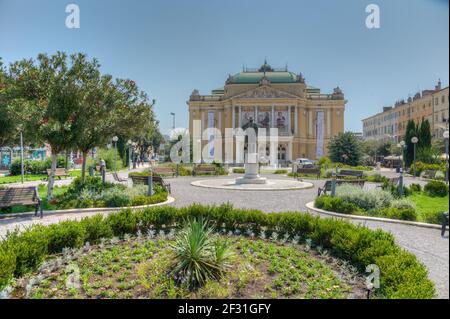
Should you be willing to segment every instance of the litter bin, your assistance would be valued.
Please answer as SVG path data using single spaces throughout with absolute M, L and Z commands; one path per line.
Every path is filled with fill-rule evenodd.
M 397 166 L 396 169 L 396 173 L 400 173 L 400 167 Z

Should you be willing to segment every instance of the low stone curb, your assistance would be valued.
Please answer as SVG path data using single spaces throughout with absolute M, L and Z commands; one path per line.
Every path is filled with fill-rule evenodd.
M 420 222 L 407 221 L 403 220 L 398 220 L 385 218 L 357 215 L 352 215 L 333 212 L 328 211 L 317 208 L 314 205 L 314 201 L 313 201 L 306 204 L 307 209 L 320 213 L 332 216 L 343 218 L 347 218 L 361 220 L 377 221 L 382 222 L 401 224 L 413 226 L 427 228 L 440 229 L 443 227 L 440 225 L 432 224 Z M 448 230 L 449 228 L 447 225 L 446 229 Z
M 129 208 L 134 210 L 152 207 L 167 205 L 175 202 L 175 197 L 168 196 L 167 200 L 164 202 L 153 204 L 140 206 L 120 207 L 110 207 L 78 209 L 77 208 L 73 209 L 62 210 L 44 211 L 44 217 L 49 216 L 69 214 L 84 213 L 88 213 L 93 212 L 91 213 L 111 212 L 118 211 Z M 35 217 L 34 212 L 28 212 L 24 213 L 4 214 L 0 215 L 0 219 L 19 218 L 24 218 Z

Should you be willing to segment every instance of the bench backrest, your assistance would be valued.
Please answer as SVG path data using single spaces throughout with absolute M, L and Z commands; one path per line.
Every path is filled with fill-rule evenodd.
M 152 170 L 154 174 L 173 174 L 175 173 L 175 169 L 170 167 L 156 167 L 152 169 Z
M 423 176 L 427 177 L 431 177 L 431 178 L 435 177 L 437 171 L 435 170 L 424 170 L 423 175 Z
M 197 171 L 208 172 L 212 172 L 216 170 L 216 167 L 211 165 L 198 165 L 200 166 L 196 166 L 195 169 Z
M 320 173 L 320 167 L 297 167 L 297 173 L 312 173 L 316 174 Z
M 134 185 L 136 183 L 141 184 L 148 185 L 148 177 L 150 176 L 146 176 L 130 175 L 132 176 L 128 176 L 132 179 Z M 162 177 L 157 175 L 153 175 L 152 178 L 152 182 L 155 183 L 159 184 L 163 184 L 164 181 Z
M 346 176 L 361 177 L 363 176 L 363 171 L 353 170 L 340 170 L 338 174 L 338 175 L 342 176 Z
M 359 185 L 357 186 L 363 187 L 365 183 L 364 180 L 336 180 L 336 184 L 337 186 L 345 184 Z M 331 180 L 327 180 L 325 183 L 324 188 L 326 192 L 331 191 L 332 182 Z
M 39 199 L 36 187 L 21 187 L 19 188 L 12 188 L 0 189 L 0 206 L 3 207 L 13 204 L 34 203 L 34 202 L 38 203 Z
M 55 171 L 55 176 L 62 175 L 67 175 L 68 173 L 66 169 L 64 168 L 56 168 Z M 51 169 L 47 169 L 47 174 L 50 176 L 52 170 Z

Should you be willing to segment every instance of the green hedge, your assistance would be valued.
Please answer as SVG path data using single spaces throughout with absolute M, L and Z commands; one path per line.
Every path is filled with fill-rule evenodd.
M 235 209 L 228 205 L 214 207 L 194 205 L 183 208 L 165 206 L 133 211 L 129 209 L 103 217 L 99 215 L 78 221 L 68 221 L 48 226 L 35 226 L 23 232 L 10 234 L 0 245 L 0 288 L 5 286 L 14 277 L 18 277 L 35 269 L 49 254 L 61 252 L 63 247 L 81 247 L 86 240 L 94 244 L 101 238 L 135 233 L 139 230 L 144 233 L 150 228 L 160 229 L 164 227 L 175 226 L 187 218 L 203 216 L 214 222 L 218 228 L 224 228 L 228 231 L 239 229 L 243 234 L 250 230 L 258 234 L 264 228 L 267 237 L 275 231 L 281 236 L 288 233 L 290 236 L 299 235 L 303 241 L 308 238 L 312 239 L 313 243 L 327 249 L 336 256 L 351 262 L 362 271 L 370 264 L 377 264 L 381 270 L 380 287 L 377 291 L 377 297 L 388 298 L 432 298 L 435 292 L 434 285 L 427 277 L 427 270 L 414 256 L 397 246 L 392 235 L 380 230 L 373 230 L 344 221 L 329 218 L 323 219 L 304 213 L 291 212 L 272 214 L 267 214 L 257 210 L 247 210 Z

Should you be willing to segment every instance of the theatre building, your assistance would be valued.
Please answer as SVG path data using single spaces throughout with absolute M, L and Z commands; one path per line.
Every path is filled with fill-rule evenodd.
M 213 127 L 220 131 L 223 139 L 225 139 L 225 128 L 246 128 L 250 126 L 261 128 L 265 128 L 268 133 L 271 128 L 278 128 L 278 141 L 275 143 L 268 141 L 266 147 L 268 155 L 270 150 L 276 150 L 278 163 L 287 163 L 301 157 L 316 159 L 327 154 L 327 146 L 330 138 L 344 131 L 344 113 L 346 101 L 343 93 L 338 86 L 329 94 L 322 94 L 320 89 L 307 85 L 302 74 L 291 73 L 287 68 L 279 69 L 274 69 L 265 62 L 259 69 L 252 69 L 244 68 L 242 72 L 229 76 L 225 83 L 224 87 L 213 90 L 210 95 L 201 95 L 197 89 L 193 91 L 188 102 L 190 131 L 192 137 L 194 120 L 200 121 L 202 132 Z M 235 151 L 233 157 L 235 161 L 242 162 L 243 152 Z M 208 156 L 214 157 L 214 149 L 212 148 Z M 208 138 L 201 143 L 208 144 Z M 233 143 L 242 143 L 234 139 Z

